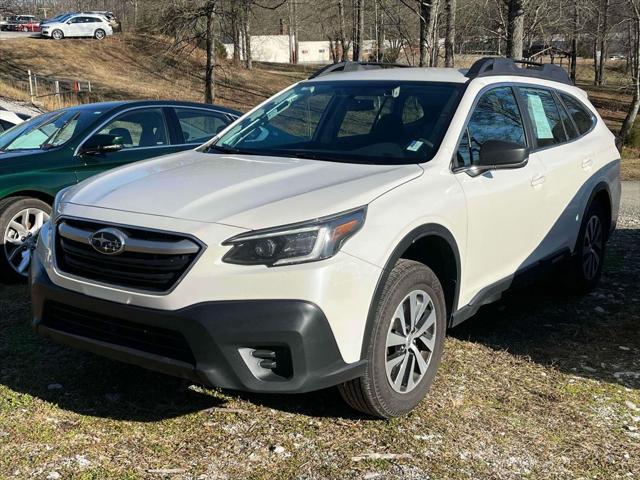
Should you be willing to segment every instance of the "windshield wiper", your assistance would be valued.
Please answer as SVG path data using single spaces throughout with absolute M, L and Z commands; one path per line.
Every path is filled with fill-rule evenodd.
M 212 145 L 207 147 L 205 151 L 206 153 L 210 153 L 213 151 L 217 151 L 223 153 L 230 154 L 253 155 L 264 155 L 264 154 L 256 151 L 252 151 L 242 150 L 230 147 L 225 147 L 216 145 Z

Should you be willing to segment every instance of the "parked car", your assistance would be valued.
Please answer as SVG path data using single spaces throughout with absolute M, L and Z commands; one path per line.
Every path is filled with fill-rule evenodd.
M 106 18 L 99 15 L 79 14 L 74 14 L 65 19 L 45 24 L 42 28 L 41 32 L 42 36 L 60 40 L 66 37 L 92 37 L 101 41 L 108 36 L 113 35 L 113 30 Z
M 0 17 L 0 31 L 4 31 L 8 29 L 8 25 L 9 23 L 7 18 L 5 17 Z
M 7 29 L 11 31 L 34 32 L 40 32 L 40 24 L 36 17 L 32 15 L 18 15 L 9 18 L 7 25 Z
M 137 101 L 101 103 L 78 106 L 44 114 L 0 135 L 0 280 L 18 279 L 27 275 L 31 245 L 39 229 L 51 214 L 51 204 L 58 190 L 108 169 L 152 157 L 194 148 L 208 140 L 240 115 L 232 110 L 217 106 L 175 101 Z
M 82 12 L 84 13 L 93 14 L 97 14 L 105 17 L 111 26 L 114 32 L 120 32 L 122 28 L 120 22 L 117 18 L 113 12 L 107 11 L 91 11 L 87 12 Z
M 60 22 L 64 22 L 64 21 L 72 16 L 78 14 L 74 12 L 67 12 L 48 19 L 42 20 L 40 23 L 41 27 L 47 24 Z
M 304 392 L 338 385 L 344 399 L 354 408 L 373 416 L 392 417 L 408 413 L 426 396 L 440 363 L 446 331 L 543 267 L 563 268 L 566 285 L 583 292 L 594 288 L 601 275 L 607 239 L 616 224 L 620 195 L 620 157 L 614 138 L 584 92 L 572 84 L 564 69 L 554 65 L 520 67 L 508 59 L 486 58 L 467 71 L 452 69 L 395 68 L 373 70 L 371 64 L 339 64 L 287 89 L 254 109 L 201 148 L 118 169 L 58 193 L 50 221 L 43 227 L 31 268 L 33 325 L 40 335 L 114 358 L 219 387 L 258 392 Z
M 32 117 L 26 114 L 12 112 L 0 107 L 0 135 L 4 132 L 17 125 L 22 123 Z

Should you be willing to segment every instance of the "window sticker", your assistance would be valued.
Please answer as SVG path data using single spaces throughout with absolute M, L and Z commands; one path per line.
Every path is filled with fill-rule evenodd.
M 424 144 L 422 141 L 414 140 L 407 146 L 406 150 L 414 152 L 418 151 L 422 146 Z
M 549 121 L 545 113 L 542 99 L 537 95 L 530 94 L 527 95 L 528 105 L 528 109 L 536 128 L 538 139 L 552 139 L 554 138 Z

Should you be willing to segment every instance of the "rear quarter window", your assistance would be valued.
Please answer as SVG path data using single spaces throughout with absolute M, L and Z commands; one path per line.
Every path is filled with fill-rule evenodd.
M 571 96 L 563 93 L 559 93 L 561 98 L 566 107 L 569 114 L 573 120 L 580 134 L 583 135 L 591 129 L 595 123 L 595 117 L 587 107 Z

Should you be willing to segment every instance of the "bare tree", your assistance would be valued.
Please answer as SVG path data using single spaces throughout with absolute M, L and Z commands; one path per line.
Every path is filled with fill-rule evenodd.
M 364 6 L 365 8 L 364 0 L 354 0 L 354 17 L 353 40 L 353 60 L 358 61 L 362 60 L 362 55 L 364 35 Z
M 338 16 L 339 34 L 339 38 L 341 50 L 341 61 L 348 61 L 348 54 L 349 46 L 347 42 L 345 30 L 345 21 L 344 0 L 338 0 Z
M 420 29 L 419 62 L 419 66 L 428 66 L 432 65 L 433 61 L 432 51 L 434 46 L 434 32 L 436 23 L 435 19 L 438 6 L 438 0 L 419 0 L 419 23 Z
M 630 19 L 632 23 L 632 40 L 633 56 L 630 63 L 632 72 L 633 92 L 632 100 L 623 123 L 619 134 L 623 141 L 628 139 L 636 120 L 640 107 L 640 0 L 627 0 L 630 13 Z
M 205 33 L 206 45 L 206 59 L 205 82 L 205 103 L 213 104 L 215 100 L 215 65 L 216 61 L 215 56 L 215 30 L 214 26 L 215 6 L 215 0 L 208 0 L 204 6 L 203 13 L 206 19 L 206 29 Z
M 523 0 L 507 0 L 507 7 L 508 11 L 507 20 L 507 57 L 515 59 L 521 59 L 523 55 L 524 23 L 524 9 Z
M 455 34 L 456 0 L 446 0 L 445 6 L 446 16 L 445 50 L 445 67 L 454 67 Z

